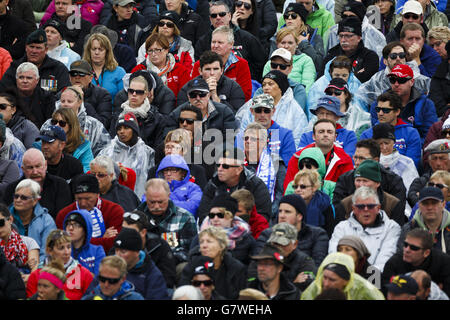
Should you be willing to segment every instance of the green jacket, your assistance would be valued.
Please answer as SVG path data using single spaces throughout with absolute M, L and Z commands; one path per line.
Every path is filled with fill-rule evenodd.
M 424 21 L 425 25 L 427 26 L 430 31 L 432 27 L 437 26 L 448 26 L 448 19 L 445 13 L 438 11 L 435 4 L 431 1 L 429 6 L 426 9 Z M 391 29 L 395 27 L 401 20 L 401 14 L 396 14 L 398 15 L 395 15 L 391 24 Z
M 347 296 L 347 300 L 385 300 L 385 298 L 381 291 L 368 281 L 358 274 L 354 272 L 354 263 L 353 258 L 346 254 L 338 252 L 330 254 L 324 259 L 319 268 L 315 279 L 304 291 L 301 296 L 301 300 L 314 300 L 322 291 L 322 287 L 323 271 L 324 267 L 331 263 L 334 263 L 344 265 L 350 273 L 350 279 L 345 288 L 344 287 L 344 292 Z
M 291 72 L 289 73 L 288 78 L 298 83 L 302 84 L 305 88 L 306 94 L 308 93 L 309 89 L 315 81 L 316 77 L 316 71 L 314 63 L 311 57 L 310 57 L 304 53 L 299 54 L 301 55 L 293 55 L 293 67 Z M 265 65 L 263 71 L 263 76 L 268 73 L 271 69 L 270 64 L 270 59 Z
M 307 16 L 306 23 L 313 28 L 318 28 L 318 33 L 323 39 L 326 32 L 329 28 L 335 24 L 335 22 L 332 14 L 316 2 L 314 4 L 313 11 Z M 283 15 L 281 15 L 278 22 L 278 31 L 284 24 L 285 26 L 285 21 Z

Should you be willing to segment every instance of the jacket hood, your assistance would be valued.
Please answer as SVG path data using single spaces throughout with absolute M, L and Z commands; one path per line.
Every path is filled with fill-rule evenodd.
M 320 175 L 322 179 L 324 179 L 326 172 L 325 158 L 324 157 L 322 152 L 319 148 L 315 147 L 309 147 L 311 148 L 307 148 L 302 151 L 299 157 L 298 164 L 299 164 L 302 159 L 307 158 L 311 158 L 315 160 L 318 164 L 319 165 L 318 172 Z
M 441 225 L 439 229 L 439 231 L 443 231 L 446 228 L 450 226 L 450 212 L 446 209 L 444 207 L 443 214 Z M 422 228 L 427 230 L 428 229 L 423 220 L 423 218 L 420 209 L 418 208 L 413 218 L 416 223 Z
M 325 66 L 324 73 L 325 76 L 329 83 L 330 80 L 331 81 L 332 78 L 330 73 L 329 71 L 330 65 L 335 58 L 333 58 L 333 59 L 327 62 Z M 347 81 L 348 86 L 350 83 L 354 82 L 356 78 L 353 72 L 350 72 L 349 77 Z M 327 84 L 328 86 L 328 83 Z
M 63 222 L 63 227 L 65 231 L 66 226 L 66 222 L 68 218 L 71 214 L 75 214 L 81 216 L 81 218 L 85 221 L 86 227 L 85 237 L 85 241 L 82 248 L 88 247 L 91 240 L 92 232 L 92 219 L 90 214 L 87 210 L 79 209 L 80 210 L 75 210 L 66 215 Z
M 338 252 L 335 252 L 328 255 L 322 262 L 318 269 L 315 281 L 321 292 L 322 288 L 322 284 L 323 274 L 324 269 L 328 264 L 333 263 L 342 265 L 346 267 L 350 274 L 350 279 L 348 283 L 344 289 L 344 293 L 348 294 L 349 291 L 353 284 L 354 278 L 354 263 L 353 259 L 349 255 Z
M 172 186 L 175 188 L 179 186 L 188 182 L 190 178 L 190 171 L 188 166 L 185 160 L 182 156 L 178 155 L 166 155 L 162 160 L 158 168 L 156 173 L 158 177 L 163 177 L 162 174 L 163 176 L 162 170 L 169 167 L 174 167 L 179 168 L 185 171 L 186 171 L 186 175 L 182 181 L 173 181 L 169 184 L 172 190 Z

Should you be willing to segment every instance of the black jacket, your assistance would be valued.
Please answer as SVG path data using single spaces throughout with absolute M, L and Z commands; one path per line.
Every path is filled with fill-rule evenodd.
M 387 34 L 386 35 L 386 43 L 389 43 L 395 41 L 400 41 L 400 33 L 403 26 L 403 22 L 401 21 L 397 23 L 397 25 Z M 429 30 L 425 23 L 421 23 L 420 25 L 424 28 L 425 34 L 425 39 Z
M 158 20 L 158 11 L 157 6 L 154 0 L 136 0 L 134 6 L 134 10 L 138 13 L 145 17 L 145 20 L 149 23 L 156 23 Z M 106 25 L 110 18 L 113 14 L 114 10 L 113 9 L 113 0 L 105 0 L 102 10 L 100 15 L 99 24 Z
M 26 299 L 26 289 L 20 273 L 17 268 L 10 263 L 6 258 L 2 250 L 0 250 L 0 300 L 11 300 Z
M 39 69 L 40 81 L 41 85 L 45 90 L 44 85 L 46 81 L 52 79 L 56 81 L 56 85 L 49 90 L 54 93 L 58 92 L 63 88 L 71 85 L 68 71 L 65 65 L 57 60 L 53 59 L 46 55 Z M 16 71 L 18 66 L 22 63 L 28 61 L 26 54 L 21 58 L 13 61 L 10 66 L 5 73 L 0 81 L 0 91 L 1 91 L 10 86 L 16 86 Z
M 62 154 L 61 160 L 58 164 L 53 166 L 47 163 L 47 171 L 51 174 L 62 178 L 67 181 L 69 181 L 78 175 L 84 173 L 83 167 L 79 159 L 76 158 L 69 154 Z
M 227 105 L 235 114 L 239 109 L 245 102 L 245 96 L 240 85 L 235 81 L 223 75 L 222 75 L 217 84 L 217 94 L 221 100 L 221 103 Z M 179 92 L 177 96 L 177 107 L 188 101 L 186 85 L 184 85 Z M 197 78 L 203 78 L 200 74 Z
M 300 300 L 301 293 L 299 289 L 287 278 L 283 272 L 280 275 L 280 287 L 278 293 L 270 300 Z M 258 290 L 264 293 L 266 293 L 262 286 L 262 283 L 256 278 L 251 278 L 248 283 L 248 287 Z
M 434 102 L 438 118 L 442 116 L 448 108 L 450 103 L 450 80 L 448 76 L 450 70 L 448 60 L 444 60 L 438 67 L 434 75 L 432 76 L 431 81 L 429 94 L 429 98 Z
M 26 25 L 25 27 L 29 33 L 37 29 L 36 23 L 33 11 L 32 2 L 25 0 L 10 0 L 8 4 L 9 9 L 11 14 L 21 19 Z
M 168 115 L 175 107 L 175 101 L 176 99 L 173 91 L 166 86 L 161 79 L 155 72 L 148 70 L 153 76 L 157 85 L 154 89 L 154 97 L 151 103 L 152 105 L 156 106 L 159 112 L 164 115 Z M 128 95 L 125 89 L 123 89 L 117 93 L 114 99 L 114 110 L 119 110 L 122 103 L 128 100 Z
M 432 173 L 431 172 L 427 172 L 425 173 L 419 177 L 415 178 L 412 182 L 409 189 L 408 190 L 408 202 L 410 205 L 412 209 L 418 201 L 419 197 L 419 192 L 425 187 L 429 180 Z
M 379 68 L 379 58 L 377 54 L 373 51 L 365 47 L 362 38 L 356 50 L 352 55 L 347 57 L 352 61 L 353 67 L 353 72 L 356 77 L 363 83 L 369 80 L 374 74 L 378 72 Z M 321 72 L 317 75 L 317 79 L 324 74 L 324 67 L 326 66 L 327 62 L 331 60 L 335 57 L 342 55 L 346 55 L 341 48 L 340 43 L 329 50 L 327 55 L 325 56 Z M 363 69 L 365 71 L 358 72 Z
M 268 48 L 269 39 L 275 34 L 277 27 L 277 19 L 276 10 L 273 1 L 269 0 L 256 0 L 257 15 L 259 27 L 259 33 L 258 37 L 261 43 L 265 49 L 269 49 Z
M 209 212 L 212 200 L 217 194 L 228 193 L 230 194 L 236 190 L 243 189 L 249 190 L 253 195 L 255 199 L 255 203 L 257 212 L 265 217 L 268 222 L 270 219 L 272 208 L 271 198 L 267 187 L 261 179 L 244 167 L 244 172 L 243 170 L 238 184 L 231 188 L 227 187 L 223 182 L 219 181 L 216 173 L 210 180 L 203 191 L 203 195 L 198 210 L 199 225 Z
M 55 219 L 59 211 L 73 202 L 72 194 L 69 186 L 65 180 L 57 176 L 52 175 L 47 172 L 44 182 L 41 194 L 41 198 L 39 202 L 41 206 L 47 208 L 50 215 Z M 13 201 L 13 196 L 15 192 L 15 189 L 19 182 L 25 179 L 23 175 L 20 179 L 10 184 L 6 187 L 5 192 L 3 196 L 3 202 L 9 206 Z
M 392 171 L 381 166 L 380 165 L 381 177 L 381 186 L 382 190 L 394 196 L 400 200 L 404 205 L 406 200 L 406 189 L 404 185 L 401 177 Z M 356 189 L 354 183 L 354 169 L 341 175 L 337 180 L 333 194 L 333 203 L 336 207 L 339 204 L 341 200 L 350 195 L 354 193 Z
M 26 38 L 31 31 L 32 30 L 28 30 L 26 23 L 18 17 L 12 15 L 8 11 L 6 14 L 0 16 L 0 46 L 7 50 L 10 53 L 13 60 L 19 59 L 23 56 L 25 52 L 25 48 Z
M 385 264 L 382 275 L 382 288 L 386 292 L 385 285 L 388 284 L 392 276 L 403 274 L 417 270 L 424 270 L 430 275 L 432 280 L 439 285 L 443 284 L 443 291 L 448 295 L 450 295 L 450 256 L 436 249 L 432 249 L 430 254 L 421 265 L 415 267 L 409 263 L 403 261 L 403 253 L 395 253 Z
M 113 180 L 110 189 L 105 194 L 101 194 L 101 197 L 107 200 L 114 202 L 118 204 L 123 208 L 125 212 L 130 212 L 136 208 L 140 204 L 140 200 L 133 190 L 123 185 L 119 184 L 117 180 Z
M 42 89 L 38 84 L 30 97 L 22 97 L 24 103 L 24 107 L 27 108 L 27 113 L 32 114 L 28 119 L 35 124 L 38 129 L 40 129 L 47 119 L 51 118 L 53 113 L 55 110 L 56 96 L 52 92 Z

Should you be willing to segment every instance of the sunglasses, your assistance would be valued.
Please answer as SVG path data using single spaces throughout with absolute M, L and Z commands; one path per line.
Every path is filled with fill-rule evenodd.
M 112 278 L 104 277 L 100 275 L 99 274 L 97 278 L 99 280 L 97 281 L 104 283 L 104 282 L 108 282 L 113 285 L 118 283 L 121 279 L 122 278 Z
M 367 208 L 367 210 L 369 210 L 373 209 L 377 206 L 379 205 L 377 204 L 356 204 L 354 205 L 357 209 L 362 210 L 363 210 Z
M 400 84 L 404 84 L 408 81 L 412 79 L 408 77 L 407 78 L 391 77 L 389 77 L 389 81 L 391 84 L 395 84 L 397 82 Z
M 130 212 L 126 212 L 123 214 L 123 218 L 129 218 L 136 222 L 140 220 L 140 216 L 138 214 Z
M 411 18 L 415 20 L 419 19 L 419 15 L 412 13 L 407 13 L 402 16 L 406 19 L 411 19 Z
M 174 28 L 175 24 L 174 23 L 169 21 L 165 22 L 164 21 L 160 21 L 158 24 L 159 27 L 162 27 L 167 26 L 169 28 Z
M 339 96 L 344 92 L 341 90 L 334 89 L 330 89 L 325 92 L 328 95 L 332 95 Z
M 314 163 L 308 160 L 304 161 L 301 161 L 299 164 L 299 170 L 303 170 L 306 166 L 307 169 L 309 169 L 317 168 L 317 165 Z
M 6 219 L 0 219 L 0 227 L 4 227 L 6 222 Z
M 303 189 L 301 190 L 311 187 L 311 185 L 302 185 L 304 184 L 297 185 L 293 184 L 292 186 L 294 189 L 294 190 L 298 188 Z
M 98 178 L 104 178 L 109 174 L 101 173 L 95 173 L 91 172 L 90 174 L 97 177 Z
M 175 173 L 180 171 L 180 168 L 170 167 L 166 168 L 165 167 L 162 171 L 164 172 L 162 173 L 169 173 L 167 172 L 174 173 Z
M 262 113 L 269 114 L 271 113 L 271 109 L 270 108 L 258 107 L 253 109 L 255 113 L 259 113 L 258 114 Z
M 241 166 L 239 165 L 235 165 L 221 164 L 217 164 L 217 168 L 220 168 L 221 165 L 223 169 L 236 168 Z
M 226 12 L 219 12 L 221 13 L 216 13 L 210 14 L 210 17 L 214 19 L 218 17 L 217 16 L 223 17 L 228 13 Z
M 279 68 L 281 70 L 286 70 L 290 65 L 285 64 L 281 64 L 273 62 L 270 63 L 272 69 L 276 69 Z
M 300 16 L 296 13 L 287 13 L 283 15 L 284 19 L 286 20 L 290 18 L 295 19 Z
M 66 237 L 70 237 L 70 235 L 64 230 L 57 229 L 57 230 L 51 237 L 48 243 L 47 247 L 52 248 L 55 244 L 55 242 L 64 236 Z
M 63 128 L 64 127 L 67 125 L 67 122 L 63 120 L 58 120 L 52 119 L 51 122 L 52 125 L 58 125 Z
M 402 53 L 393 53 L 389 54 L 389 58 L 393 60 L 397 59 L 398 56 L 400 59 L 404 59 L 406 57 L 406 53 L 404 52 L 400 52 Z
M 344 61 L 335 61 L 337 62 L 333 62 L 332 64 L 334 68 L 339 68 L 343 67 L 347 68 L 351 68 L 351 63 Z
M 223 214 L 225 213 L 214 213 L 210 212 L 208 215 L 209 219 L 213 219 L 217 216 L 218 218 L 223 219 L 225 215 Z
M 196 280 L 192 280 L 191 282 L 194 287 L 200 287 L 202 283 L 205 286 L 209 286 L 213 285 L 213 280 L 206 280 L 202 281 Z
M 10 104 L 6 104 L 2 103 L 1 105 L 0 103 L 0 110 L 6 110 L 8 106 L 13 106 Z
M 395 109 L 390 108 L 376 107 L 375 108 L 376 113 L 380 113 L 378 112 L 383 111 L 384 114 L 387 114 L 394 110 Z
M 423 249 L 423 248 L 413 245 L 405 241 L 404 242 L 404 248 L 410 247 L 409 248 L 413 251 L 418 251 Z
M 25 201 L 32 199 L 34 197 L 17 194 L 14 194 L 14 196 L 13 196 L 15 200 L 19 199 L 20 197 L 20 200 Z
M 440 189 L 447 188 L 448 188 L 448 186 L 444 184 L 438 183 L 436 184 L 432 182 L 429 182 L 428 185 L 430 187 L 436 187 Z
M 143 95 L 145 94 L 145 90 L 137 90 L 129 88 L 128 88 L 127 92 L 132 95 L 136 93 L 136 95 Z
M 191 99 L 193 99 L 197 97 L 203 98 L 207 96 L 208 93 L 206 92 L 197 91 L 193 91 L 188 94 Z
M 78 76 L 83 77 L 88 75 L 88 73 L 77 71 L 70 71 L 69 74 L 71 77 L 76 77 Z
M 253 6 L 249 3 L 248 3 L 241 1 L 236 1 L 235 4 L 236 7 L 240 7 L 245 6 L 243 7 L 247 10 L 250 10 L 252 7 Z
M 244 139 L 244 141 L 248 142 L 249 141 L 253 142 L 257 142 L 259 139 L 255 137 L 247 136 L 245 136 Z
M 179 121 L 179 123 L 182 124 L 185 122 L 190 125 L 192 125 L 194 123 L 195 119 L 187 118 L 181 118 L 180 116 Z

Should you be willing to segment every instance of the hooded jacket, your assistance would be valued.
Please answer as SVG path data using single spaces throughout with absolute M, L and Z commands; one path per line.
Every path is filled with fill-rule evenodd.
M 141 294 L 135 291 L 134 285 L 128 281 L 124 281 L 120 288 L 114 295 L 110 297 L 103 294 L 101 290 L 99 285 L 95 286 L 93 290 L 91 290 L 84 295 L 81 300 L 144 300 Z
M 114 104 L 114 99 L 117 93 L 123 89 L 123 77 L 127 74 L 123 67 L 117 66 L 114 70 L 110 71 L 105 69 L 97 80 L 94 76 L 91 82 L 94 86 L 98 86 L 102 87 L 107 90 L 110 94 L 112 98 Z
M 7 125 L 11 130 L 14 136 L 21 141 L 26 149 L 31 148 L 36 139 L 39 135 L 39 130 L 33 122 L 28 119 L 19 111 L 17 111 L 10 120 Z
M 400 226 L 395 221 L 390 219 L 384 211 L 380 210 L 376 221 L 374 227 L 363 227 L 356 219 L 353 212 L 348 219 L 337 224 L 329 243 L 329 253 L 336 251 L 339 240 L 346 235 L 353 235 L 359 237 L 364 243 L 371 254 L 368 260 L 370 264 L 382 271 L 386 262 L 396 251 L 396 246 L 401 230 Z
M 12 300 L 25 299 L 26 297 L 25 285 L 23 281 L 20 273 L 18 269 L 12 264 L 8 261 L 4 254 L 3 250 L 0 250 L 0 300 Z
M 62 40 L 59 46 L 58 46 L 53 49 L 48 51 L 48 56 L 63 63 L 66 67 L 69 71 L 70 70 L 70 66 L 73 62 L 81 59 L 80 55 L 71 49 L 70 50 L 69 44 L 65 41 L 67 40 Z
M 3 144 L 0 148 L 0 158 L 7 160 L 13 160 L 17 163 L 19 170 L 20 174 L 22 174 L 22 162 L 23 154 L 25 153 L 26 149 L 22 142 L 17 138 L 12 133 L 11 129 L 6 128 L 6 138 Z
M 80 216 L 85 222 L 86 228 L 85 233 L 85 237 L 83 245 L 78 249 L 74 248 L 72 243 L 71 257 L 77 260 L 84 267 L 94 274 L 94 277 L 98 275 L 100 263 L 102 259 L 106 256 L 103 247 L 99 245 L 95 245 L 90 243 L 92 234 L 92 220 L 90 214 L 85 210 L 78 210 L 70 214 L 75 214 Z M 66 230 L 67 219 L 68 215 L 64 218 L 63 229 Z
M 383 294 L 371 283 L 363 278 L 354 271 L 354 263 L 352 258 L 348 255 L 339 252 L 335 253 L 332 253 L 327 256 L 319 267 L 315 280 L 301 295 L 301 300 L 314 300 L 322 291 L 322 285 L 324 268 L 331 263 L 339 264 L 345 266 L 350 275 L 349 281 L 343 290 L 348 300 L 385 300 Z
M 183 157 L 176 155 L 168 155 L 162 159 L 156 173 L 160 178 L 164 179 L 164 175 L 163 173 L 164 169 L 169 167 L 182 169 L 185 174 L 184 178 L 180 181 L 174 180 L 168 182 L 170 189 L 170 198 L 176 206 L 186 209 L 188 211 L 197 219 L 197 211 L 202 195 L 202 189 L 196 184 L 189 181 L 190 177 L 190 171 L 188 166 Z
M 387 169 L 391 170 L 402 178 L 407 193 L 409 190 L 409 188 L 413 181 L 415 179 L 419 177 L 419 175 L 414 162 L 411 158 L 401 154 L 395 149 L 394 152 L 387 156 L 384 156 L 382 153 L 380 156 L 380 164 L 384 166 Z

